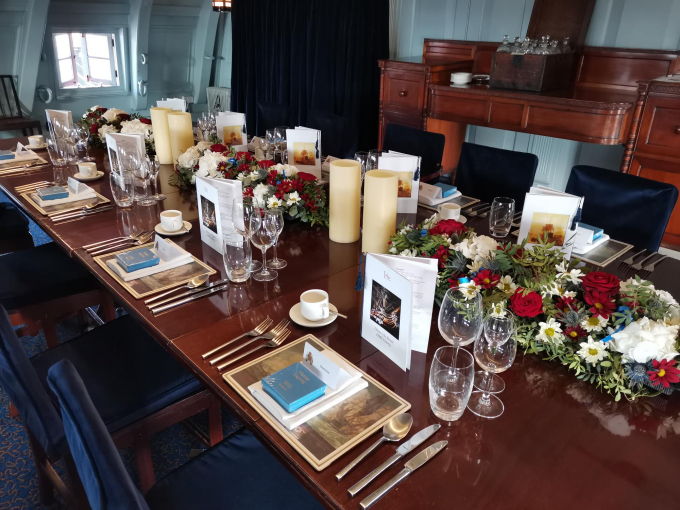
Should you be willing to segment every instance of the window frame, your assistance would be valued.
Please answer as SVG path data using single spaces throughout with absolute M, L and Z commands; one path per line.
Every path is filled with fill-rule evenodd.
M 127 53 L 127 27 L 83 25 L 78 26 L 56 26 L 50 27 L 50 39 L 52 43 L 51 51 L 53 79 L 55 86 L 55 95 L 57 99 L 82 98 L 115 95 L 130 95 L 129 76 L 129 61 Z M 85 34 L 105 35 L 109 37 L 113 35 L 115 41 L 114 45 L 109 41 L 111 71 L 113 78 L 116 63 L 118 67 L 118 85 L 109 86 L 78 88 L 62 88 L 62 84 L 59 71 L 59 63 L 55 43 L 55 35 L 64 33 L 82 33 L 85 40 Z M 89 75 L 89 57 L 86 53 L 84 60 Z M 77 71 L 74 58 L 74 73 Z M 96 80 L 97 83 L 102 83 L 102 80 Z M 72 57 L 76 54 L 72 51 Z M 72 44 L 69 37 L 69 44 Z

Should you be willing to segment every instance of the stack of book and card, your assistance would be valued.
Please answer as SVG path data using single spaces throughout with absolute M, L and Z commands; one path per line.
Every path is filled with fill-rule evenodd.
M 55 186 L 47 188 L 39 189 L 30 196 L 36 204 L 41 207 L 65 204 L 91 199 L 97 198 L 97 194 L 93 189 L 70 176 L 68 179 L 68 187 L 59 186 Z
M 22 144 L 18 143 L 15 151 L 5 150 L 0 151 L 0 171 L 4 168 L 14 168 L 21 164 L 22 165 L 28 164 L 35 160 L 39 160 L 42 163 L 47 162 Z
M 437 183 L 433 185 L 426 183 L 421 183 L 418 198 L 418 205 L 426 209 L 437 211 L 438 206 L 444 203 L 449 203 L 456 204 L 463 208 L 479 202 L 480 200 L 462 195 L 461 191 L 455 186 L 443 183 Z
M 304 347 L 303 361 L 295 363 L 268 376 L 248 387 L 251 394 L 276 420 L 290 431 L 355 394 L 368 386 L 368 382 L 363 378 L 361 373 L 330 350 L 320 351 L 307 342 Z
M 190 254 L 170 240 L 157 236 L 152 246 L 144 246 L 119 253 L 106 262 L 107 266 L 120 277 L 123 281 L 127 282 L 147 276 L 179 267 L 193 262 L 193 258 Z

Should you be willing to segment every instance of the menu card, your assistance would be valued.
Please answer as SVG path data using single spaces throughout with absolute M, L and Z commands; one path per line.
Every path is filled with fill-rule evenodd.
M 127 149 L 134 149 L 136 145 L 140 157 L 145 156 L 146 151 L 144 135 L 139 133 L 131 134 L 111 133 L 106 133 L 105 138 L 111 168 L 118 172 L 120 168 L 120 160 L 118 156 L 118 150 L 121 146 Z
M 419 191 L 420 185 L 420 173 L 421 157 L 409 155 L 392 151 L 390 151 L 381 155 L 378 160 L 378 169 L 395 171 L 399 176 L 397 209 L 397 213 L 417 213 Z
M 51 135 L 57 138 L 62 138 L 68 135 L 64 130 L 73 125 L 72 115 L 72 111 L 56 110 L 47 109 L 45 112 L 47 120 L 47 127 Z M 54 124 L 56 120 L 62 129 L 58 132 L 55 131 Z
M 225 240 L 233 242 L 240 242 L 244 239 L 234 229 L 232 219 L 232 205 L 235 198 L 242 196 L 242 181 L 234 180 L 218 179 L 197 177 L 196 182 L 201 240 L 218 252 L 223 254 Z
M 288 155 L 288 163 L 297 167 L 299 171 L 303 171 L 315 175 L 319 180 L 321 177 L 321 131 L 314 129 L 303 127 L 297 127 L 294 129 L 286 129 L 286 139 Z
M 227 146 L 232 146 L 238 151 L 244 152 L 248 151 L 246 121 L 245 114 L 232 112 L 220 112 L 216 118 L 216 124 L 217 134 L 221 141 Z

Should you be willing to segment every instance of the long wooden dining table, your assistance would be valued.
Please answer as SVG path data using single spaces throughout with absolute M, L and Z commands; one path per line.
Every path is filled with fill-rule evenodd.
M 292 324 L 289 341 L 310 333 L 410 403 L 414 432 L 438 422 L 443 426 L 427 444 L 446 439 L 449 447 L 376 504 L 376 508 L 503 509 L 643 508 L 651 504 L 671 508 L 679 501 L 680 491 L 676 471 L 680 454 L 680 397 L 673 395 L 619 402 L 571 374 L 563 367 L 534 355 L 518 355 L 512 367 L 502 375 L 507 387 L 500 395 L 506 412 L 496 420 L 485 420 L 467 412 L 457 421 L 449 423 L 438 420 L 430 409 L 428 390 L 429 369 L 435 349 L 446 344 L 437 330 L 437 310 L 433 317 L 428 353 L 413 353 L 410 370 L 404 372 L 360 336 L 360 293 L 354 290 L 360 254 L 360 242 L 340 245 L 329 240 L 327 228 L 297 223 L 286 224 L 278 245 L 278 256 L 288 262 L 275 281 L 232 284 L 224 291 L 154 317 L 140 300 L 132 298 L 80 246 L 155 227 L 163 209 L 179 209 L 194 228 L 174 241 L 217 271 L 210 280 L 227 278 L 221 255 L 201 242 L 195 196 L 181 194 L 166 182 L 174 169 L 169 165 L 161 167 L 160 184 L 168 199 L 153 206 L 111 210 L 72 223 L 54 224 L 14 191 L 16 186 L 53 178 L 52 166 L 28 174 L 0 177 L 0 188 L 72 257 L 80 262 L 113 294 L 117 302 L 223 401 L 224 405 L 239 418 L 328 509 L 357 509 L 361 500 L 399 471 L 394 466 L 353 499 L 346 490 L 394 453 L 395 446 L 384 446 L 338 483 L 334 475 L 378 437 L 374 435 L 358 445 L 326 469 L 318 473 L 252 407 L 223 380 L 221 374 L 200 356 L 227 340 L 254 328 L 267 316 L 276 323 L 285 318 L 303 291 L 316 288 L 329 292 L 330 300 L 348 319 L 338 319 L 323 328 L 309 329 Z M 661 262 L 651 274 L 640 274 L 658 287 L 680 297 L 680 261 L 669 258 Z M 112 201 L 109 183 L 109 166 L 102 151 L 96 151 L 97 165 L 107 175 L 87 184 Z M 604 269 L 626 279 L 634 273 L 628 266 L 617 260 Z M 469 218 L 468 225 L 480 233 L 489 232 L 487 219 Z M 0 140 L 0 149 L 15 147 L 20 139 Z M 267 466 L 262 466 L 262 485 L 266 491 Z M 252 361 L 258 354 L 244 358 L 240 363 Z M 422 209 L 420 218 L 432 214 Z M 38 153 L 47 159 L 45 150 Z

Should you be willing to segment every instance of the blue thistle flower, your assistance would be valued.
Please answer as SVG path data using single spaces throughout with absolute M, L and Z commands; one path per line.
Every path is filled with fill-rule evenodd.
M 632 363 L 624 365 L 624 372 L 626 376 L 629 380 L 632 385 L 637 386 L 641 386 L 649 383 L 649 379 L 647 375 L 647 365 L 640 363 Z

